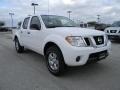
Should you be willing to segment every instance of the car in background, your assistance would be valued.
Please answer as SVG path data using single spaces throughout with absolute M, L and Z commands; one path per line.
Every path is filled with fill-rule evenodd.
M 105 33 L 107 34 L 109 39 L 114 40 L 120 40 L 120 21 L 116 21 L 118 22 L 114 22 L 111 27 L 109 27 L 105 29 Z

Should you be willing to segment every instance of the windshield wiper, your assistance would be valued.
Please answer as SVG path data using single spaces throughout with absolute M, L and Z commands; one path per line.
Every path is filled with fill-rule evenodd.
M 62 26 L 47 26 L 47 28 L 53 28 L 60 27 L 64 27 Z
M 62 26 L 65 27 L 78 27 L 76 26 Z
M 63 27 L 78 27 L 76 26 L 47 26 L 47 28 L 52 28 Z

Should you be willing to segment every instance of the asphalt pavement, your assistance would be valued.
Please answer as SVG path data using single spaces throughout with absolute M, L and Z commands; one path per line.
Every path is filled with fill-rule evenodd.
M 69 68 L 64 75 L 60 77 L 56 77 L 50 74 L 46 67 L 46 65 L 44 57 L 32 51 L 28 50 L 21 54 L 17 54 L 14 47 L 14 43 L 11 38 L 11 34 L 7 33 L 2 33 L 1 31 L 0 36 L 0 90 L 120 90 L 120 42 L 113 42 L 112 45 L 112 54 L 106 59 L 99 62 L 100 63 L 91 64 L 84 66 L 79 67 Z

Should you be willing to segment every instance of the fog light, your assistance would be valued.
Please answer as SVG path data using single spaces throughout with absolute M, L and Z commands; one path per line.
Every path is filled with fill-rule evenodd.
M 80 61 L 80 57 L 79 55 L 76 59 L 76 62 L 79 62 Z

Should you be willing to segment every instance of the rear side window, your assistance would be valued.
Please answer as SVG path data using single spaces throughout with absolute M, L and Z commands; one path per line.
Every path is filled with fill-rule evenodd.
M 30 17 L 26 18 L 25 17 L 23 24 L 23 29 L 27 29 L 28 25 L 28 24 Z

